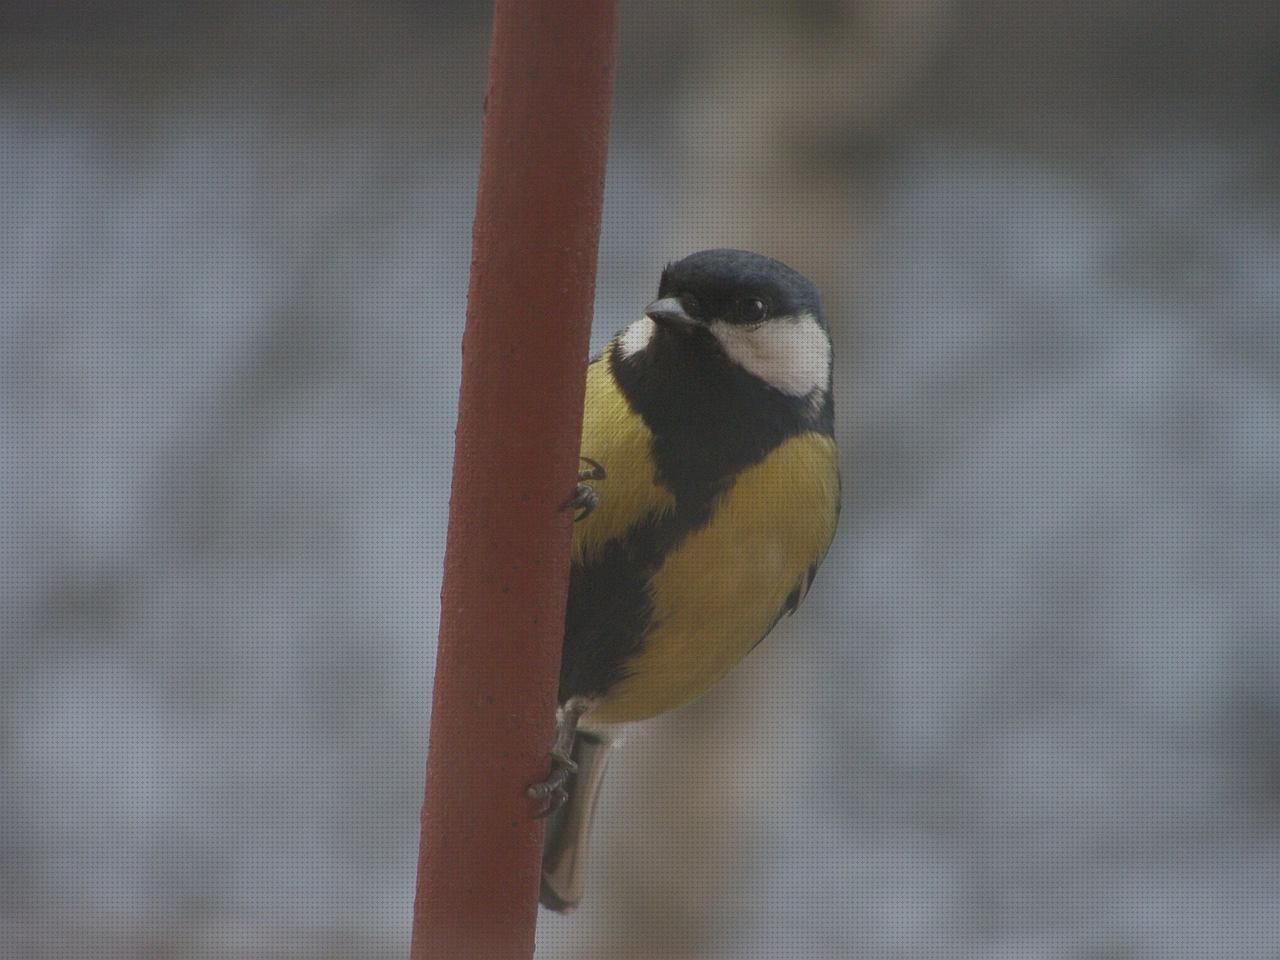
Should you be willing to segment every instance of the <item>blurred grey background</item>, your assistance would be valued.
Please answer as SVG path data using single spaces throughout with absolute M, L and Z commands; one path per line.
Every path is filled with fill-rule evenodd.
M 576 915 L 541 919 L 542 957 L 1100 960 L 1280 958 L 1280 8 L 1272 1 L 813 0 L 761 3 L 625 3 L 594 343 L 636 317 L 665 261 L 716 242 L 780 255 L 822 282 L 835 328 L 846 503 L 837 543 L 806 605 L 712 695 L 637 732 L 615 761 L 598 824 L 588 903 Z M 386 958 L 406 956 L 487 41 L 485 3 L 7 2 L 0 6 L 0 471 L 0 958 Z

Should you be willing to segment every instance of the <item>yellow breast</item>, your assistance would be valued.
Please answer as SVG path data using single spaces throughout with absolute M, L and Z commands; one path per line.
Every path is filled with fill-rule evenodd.
M 607 467 L 606 479 L 592 483 L 599 496 L 599 502 L 586 521 L 575 525 L 572 544 L 573 563 L 584 564 L 602 546 L 625 535 L 629 529 L 644 518 L 662 515 L 674 509 L 676 501 L 670 491 L 658 484 L 654 475 L 651 448 L 653 437 L 643 418 L 633 411 L 608 371 L 608 356 L 613 347 L 611 343 L 602 357 L 588 367 L 581 453 Z
M 775 621 L 791 592 L 805 581 L 812 566 L 822 559 L 831 541 L 838 511 L 839 484 L 835 446 L 830 436 L 808 432 L 786 441 L 758 464 L 746 469 L 718 500 L 709 523 L 687 536 L 665 559 L 649 584 L 654 616 L 639 654 L 628 663 L 626 676 L 590 714 L 592 722 L 613 723 L 643 719 L 681 705 L 705 691 L 758 643 Z M 623 477 L 609 477 L 609 488 L 619 481 L 629 498 L 670 496 L 646 481 L 631 489 Z

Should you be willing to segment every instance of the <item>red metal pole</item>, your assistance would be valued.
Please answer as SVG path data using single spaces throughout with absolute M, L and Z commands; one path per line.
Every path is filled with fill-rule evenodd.
M 524 788 L 547 773 L 567 587 L 571 513 L 560 508 L 572 491 L 576 471 L 603 188 L 615 45 L 616 0 L 495 0 L 454 466 L 411 949 L 411 960 L 530 958 L 534 945 L 542 826 Z

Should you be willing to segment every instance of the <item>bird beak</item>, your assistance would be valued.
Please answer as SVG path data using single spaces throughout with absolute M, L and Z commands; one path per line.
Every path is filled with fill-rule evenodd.
M 645 316 L 660 324 L 675 327 L 690 327 L 696 325 L 697 321 L 687 313 L 678 299 L 671 297 L 655 300 L 645 309 Z

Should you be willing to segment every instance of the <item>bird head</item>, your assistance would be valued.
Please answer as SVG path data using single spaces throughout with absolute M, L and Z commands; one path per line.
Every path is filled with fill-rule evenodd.
M 621 346 L 626 355 L 645 349 L 654 337 L 687 338 L 692 344 L 714 344 L 729 360 L 757 379 L 788 396 L 802 397 L 825 393 L 830 381 L 831 347 L 817 289 L 807 278 L 781 262 L 755 253 L 730 249 L 716 249 L 698 252 L 668 266 L 662 274 L 657 297 L 645 310 L 645 320 L 625 333 Z

